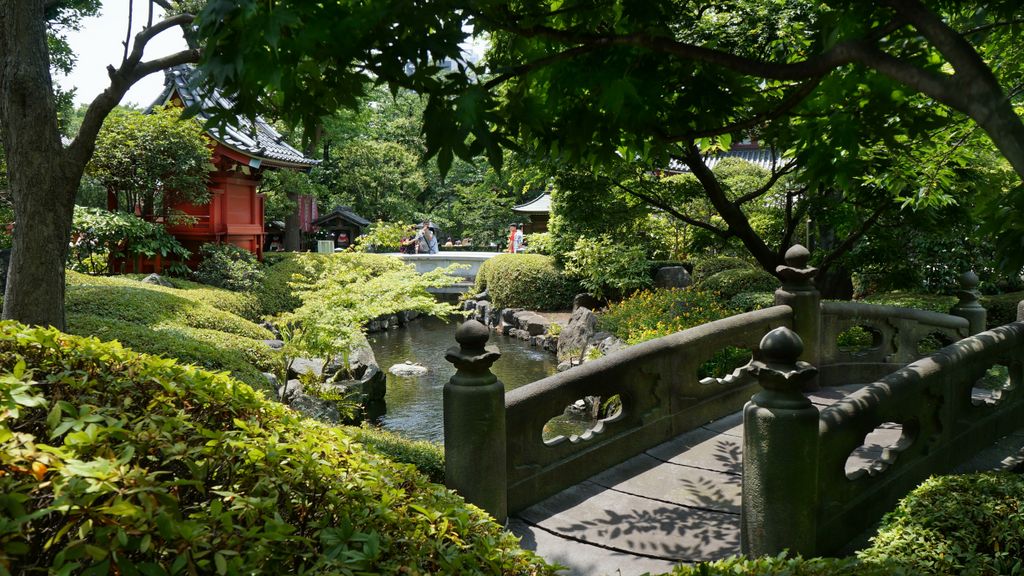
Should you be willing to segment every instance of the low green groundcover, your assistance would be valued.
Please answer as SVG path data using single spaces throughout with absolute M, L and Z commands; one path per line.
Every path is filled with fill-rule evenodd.
M 365 450 L 342 430 L 305 419 L 229 377 L 155 357 L 137 354 L 113 344 L 7 322 L 0 323 L 0 573 L 45 574 L 292 574 L 315 573 L 358 574 L 552 574 L 554 569 L 527 551 L 482 512 L 416 472 L 412 466 L 397 464 Z

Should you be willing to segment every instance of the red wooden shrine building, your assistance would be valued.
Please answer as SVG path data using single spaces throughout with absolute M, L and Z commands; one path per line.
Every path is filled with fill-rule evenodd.
M 307 171 L 319 161 L 307 157 L 284 141 L 282 136 L 262 118 L 257 117 L 255 122 L 239 117 L 236 125 L 206 129 L 213 148 L 212 162 L 216 169 L 209 177 L 209 203 L 201 205 L 182 203 L 172 205 L 171 209 L 185 214 L 190 222 L 186 224 L 167 224 L 167 230 L 193 254 L 189 266 L 197 265 L 200 246 L 206 243 L 229 243 L 251 251 L 261 259 L 265 248 L 264 197 L 256 191 L 263 172 L 269 169 L 286 169 Z M 171 103 L 186 106 L 201 104 L 198 118 L 203 122 L 210 116 L 204 111 L 232 108 L 232 102 L 218 93 L 203 99 L 190 80 L 193 69 L 189 66 L 178 66 L 165 71 L 165 89 L 153 106 Z M 158 257 L 155 261 L 126 263 L 129 271 L 140 272 L 159 271 L 162 267 Z M 108 209 L 116 209 L 116 197 L 108 195 Z

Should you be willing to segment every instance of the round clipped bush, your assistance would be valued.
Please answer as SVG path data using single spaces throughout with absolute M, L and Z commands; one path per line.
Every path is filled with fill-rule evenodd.
M 692 275 L 694 282 L 698 283 L 722 271 L 736 269 L 754 269 L 753 265 L 745 260 L 739 258 L 726 256 L 717 256 L 698 260 L 693 264 Z
M 398 464 L 366 450 L 341 429 L 305 419 L 229 377 L 160 358 L 136 354 L 116 344 L 3 321 L 0 325 L 0 496 L 0 571 L 24 574 L 303 574 L 554 574 L 553 568 L 517 546 L 517 539 L 476 508 L 443 487 L 429 482 L 410 465 Z
M 477 274 L 474 292 L 477 293 L 487 289 L 492 305 L 497 308 L 524 308 L 536 310 L 556 310 L 570 308 L 574 297 L 580 290 L 579 284 L 564 274 L 556 265 L 552 257 L 536 254 L 502 254 L 489 259 L 482 264 Z
M 727 304 L 729 308 L 741 312 L 747 312 L 771 307 L 775 305 L 775 296 L 773 292 L 742 292 L 729 299 Z
M 740 294 L 748 292 L 772 292 L 781 285 L 776 277 L 761 269 L 747 268 L 738 268 L 719 272 L 707 278 L 700 283 L 700 289 L 717 293 L 725 302 Z

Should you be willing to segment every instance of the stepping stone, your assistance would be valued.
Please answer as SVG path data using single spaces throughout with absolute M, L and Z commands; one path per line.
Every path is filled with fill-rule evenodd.
M 529 523 L 568 539 L 578 540 L 619 552 L 669 560 L 691 562 L 716 559 L 739 553 L 739 515 L 712 512 L 652 500 L 607 489 L 591 481 L 585 481 L 520 512 L 516 515 Z
M 670 572 L 677 563 L 672 561 L 628 554 L 562 537 L 535 526 L 530 525 L 519 519 L 513 518 L 509 520 L 508 530 L 521 538 L 521 546 L 525 549 L 534 551 L 550 563 L 564 565 L 568 570 L 558 572 L 563 576 L 639 576 L 643 574 L 661 574 Z
M 736 436 L 722 435 L 704 428 L 698 428 L 648 450 L 647 454 L 670 463 L 721 472 L 726 474 L 737 475 L 742 474 L 742 439 Z
M 590 481 L 616 491 L 667 503 L 735 514 L 740 512 L 741 477 L 710 470 L 706 470 L 664 462 L 646 454 L 641 454 L 592 477 Z

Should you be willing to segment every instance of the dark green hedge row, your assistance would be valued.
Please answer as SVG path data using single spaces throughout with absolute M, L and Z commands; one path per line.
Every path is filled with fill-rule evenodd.
M 554 574 L 553 568 L 518 547 L 517 540 L 479 510 L 437 484 L 430 483 L 411 466 L 397 464 L 364 449 L 343 430 L 306 419 L 227 376 L 126 350 L 119 345 L 6 322 L 0 324 L 0 533 L 0 572 L 27 574 L 428 574 Z
M 564 274 L 556 265 L 553 257 L 537 254 L 502 254 L 485 261 L 478 272 L 473 292 L 478 293 L 486 288 L 493 306 L 497 308 L 525 308 L 535 310 L 557 310 L 570 308 L 575 295 L 582 291 L 578 283 Z
M 747 261 L 739 258 L 726 256 L 718 256 L 699 259 L 693 263 L 692 272 L 692 276 L 695 283 L 699 283 L 722 271 L 737 269 L 754 269 L 753 265 Z

